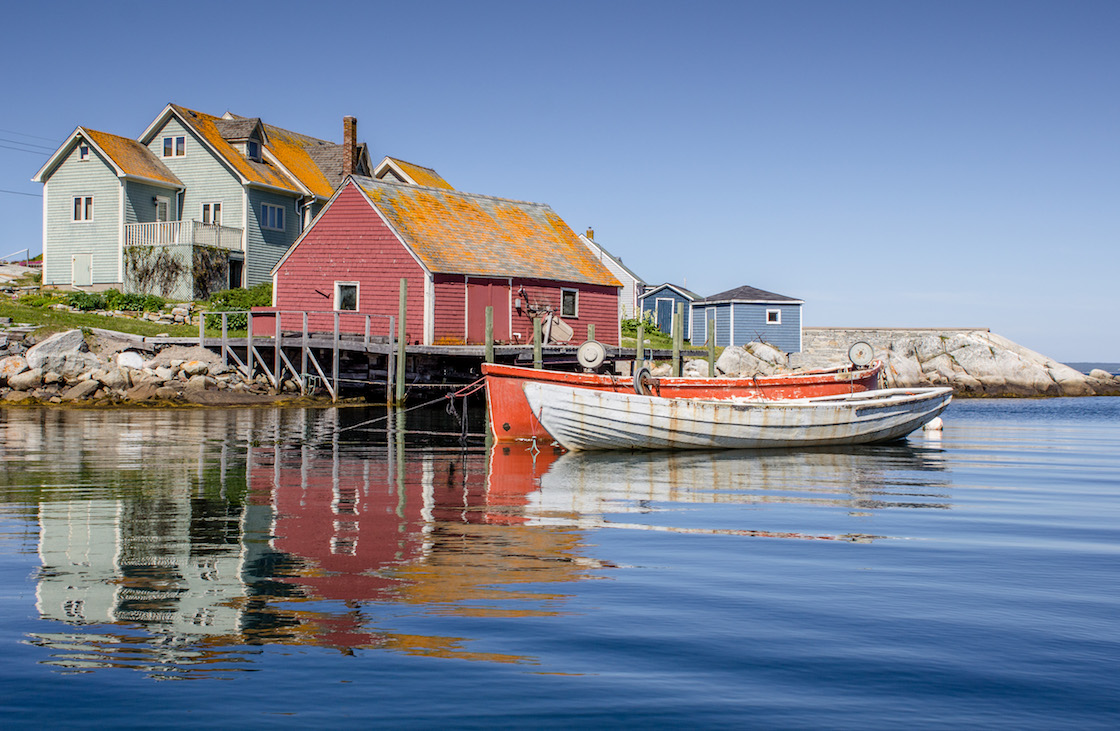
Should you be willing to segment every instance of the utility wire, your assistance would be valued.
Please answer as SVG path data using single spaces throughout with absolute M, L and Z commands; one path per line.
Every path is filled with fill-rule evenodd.
M 25 152 L 43 156 L 46 154 L 44 151 L 36 150 L 31 150 L 17 147 L 13 147 L 6 145 L 0 145 L 0 148 L 2 148 Z
M 49 141 L 54 141 L 56 138 L 51 138 L 20 132 L 13 130 L 4 129 L 0 129 L 0 133 L 1 132 L 27 137 Z
M 36 197 L 42 197 L 40 193 L 31 193 L 25 192 L 0 189 L 0 193 L 3 193 Z
M 28 147 L 36 147 L 41 148 L 45 150 L 52 151 L 57 148 L 50 147 L 43 145 L 39 145 L 35 143 L 28 143 L 17 140 L 13 140 L 5 138 L 0 138 L 0 141 L 21 145 Z

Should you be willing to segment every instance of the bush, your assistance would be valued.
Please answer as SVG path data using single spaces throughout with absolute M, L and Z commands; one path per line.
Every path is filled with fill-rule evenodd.
M 208 301 L 210 312 L 232 312 L 236 314 L 226 315 L 227 329 L 238 330 L 246 330 L 248 325 L 246 312 L 254 307 L 263 307 L 272 305 L 272 282 L 264 282 L 248 289 L 234 289 L 226 290 L 213 294 Z M 222 321 L 221 316 L 210 315 L 206 316 L 206 328 L 220 329 Z
M 639 322 L 644 324 L 644 334 L 656 333 L 660 333 L 655 321 L 654 312 L 646 310 L 641 313 L 639 318 L 621 320 L 621 331 L 624 336 L 636 337 Z
M 105 309 L 124 311 L 145 312 L 149 311 L 156 312 L 162 310 L 166 303 L 164 299 L 155 295 L 135 293 L 123 293 L 111 288 L 104 293 Z
M 80 291 L 71 292 L 66 295 L 66 303 L 71 307 L 84 312 L 88 311 L 101 310 L 106 309 L 106 302 L 105 298 L 101 293 Z
M 65 302 L 65 298 L 62 294 L 46 293 L 24 295 L 18 299 L 19 304 L 30 307 L 45 308 L 55 304 Z

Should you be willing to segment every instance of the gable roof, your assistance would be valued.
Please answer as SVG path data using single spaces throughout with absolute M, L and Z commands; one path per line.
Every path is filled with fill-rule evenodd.
M 329 198 L 342 182 L 343 145 L 302 134 L 262 122 L 259 118 L 238 116 L 228 112 L 220 118 L 175 104 L 169 104 L 141 136 L 140 141 L 147 145 L 169 118 L 174 117 L 190 130 L 222 161 L 237 175 L 243 185 L 273 188 L 296 194 L 310 195 L 324 199 Z M 264 149 L 263 160 L 259 162 L 249 159 L 230 143 L 243 141 L 256 136 L 260 137 Z M 360 169 L 369 169 L 368 150 L 364 144 L 359 144 Z
M 603 246 L 586 235 L 580 234 L 579 237 L 600 259 L 606 258 L 621 270 L 637 284 L 644 285 L 644 280 L 623 263 L 621 259 L 615 256 L 608 251 Z
M 79 126 L 75 130 L 36 174 L 32 180 L 36 182 L 43 182 L 80 141 L 85 140 L 112 166 L 118 177 L 125 177 L 180 188 L 184 187 L 181 181 L 168 169 L 164 163 L 145 146 L 132 139 L 84 128 Z
M 373 171 L 372 177 L 381 180 L 388 174 L 392 174 L 402 182 L 414 185 L 454 190 L 454 188 L 433 169 L 386 156 Z
M 602 263 L 597 260 L 566 223 L 547 205 L 499 198 L 445 189 L 393 183 L 355 176 L 353 182 L 428 270 L 433 273 L 533 278 L 621 287 L 620 283 Z
M 748 286 L 743 286 L 704 298 L 703 302 L 762 302 L 774 303 L 778 302 L 792 304 L 803 304 L 803 301 Z
M 702 299 L 698 294 L 678 285 L 670 283 L 664 283 L 646 291 L 639 296 L 639 299 L 643 299 L 662 290 L 667 288 L 675 291 L 683 297 L 691 301 L 696 301 Z

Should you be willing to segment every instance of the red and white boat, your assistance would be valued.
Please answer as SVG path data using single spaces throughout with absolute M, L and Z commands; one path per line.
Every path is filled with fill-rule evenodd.
M 855 393 L 878 389 L 882 363 L 877 360 L 864 367 L 849 366 L 751 378 L 708 378 L 674 377 L 649 378 L 643 381 L 651 395 L 669 398 L 726 399 L 732 398 L 772 400 L 806 398 Z M 523 387 L 526 382 L 548 383 L 623 393 L 635 393 L 635 379 L 615 375 L 583 372 L 561 372 L 498 364 L 483 364 L 490 423 L 495 438 L 498 442 L 531 439 L 552 439 L 530 409 Z

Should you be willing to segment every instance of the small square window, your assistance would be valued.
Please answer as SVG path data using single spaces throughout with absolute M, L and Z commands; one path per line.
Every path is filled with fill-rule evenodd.
M 260 161 L 261 158 L 260 145 L 256 140 L 249 140 L 246 144 L 247 157 L 255 161 Z
M 214 202 L 212 203 L 202 203 L 202 224 L 221 225 L 221 202 Z
M 79 155 L 79 160 L 88 160 L 90 155 L 90 149 L 88 145 L 82 145 L 78 147 Z
M 766 320 L 767 324 L 781 324 L 781 309 L 768 309 L 766 312 Z
M 562 289 L 561 294 L 561 317 L 578 317 L 578 290 L 572 289 Z
M 180 136 L 170 137 L 163 138 L 163 157 L 185 156 L 185 136 Z
M 357 282 L 335 282 L 335 310 L 346 311 L 357 311 L 358 307 L 358 288 L 359 286 Z

